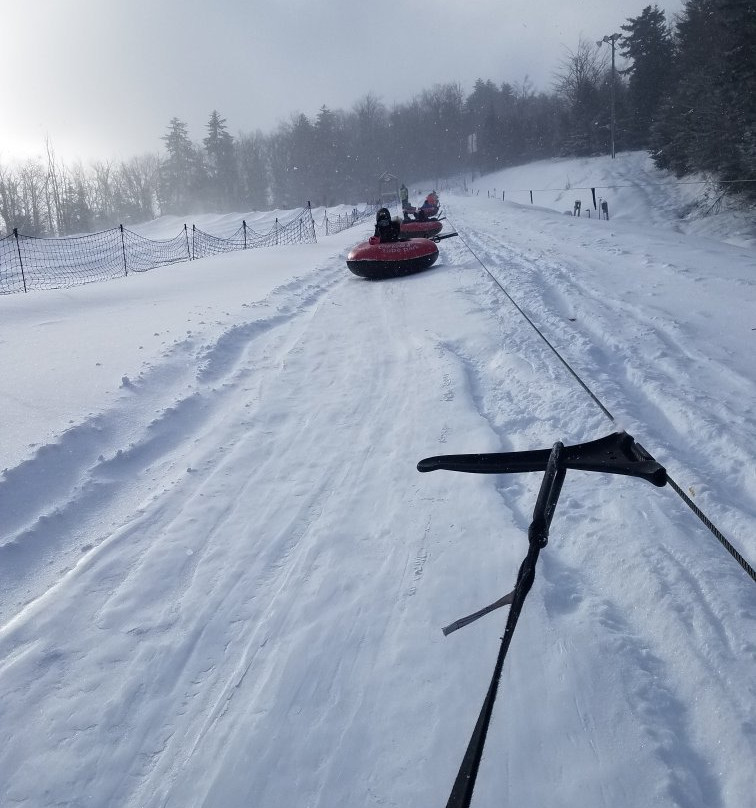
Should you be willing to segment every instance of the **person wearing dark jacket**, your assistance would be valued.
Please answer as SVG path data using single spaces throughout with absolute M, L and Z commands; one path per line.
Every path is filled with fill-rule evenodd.
M 390 211 L 386 208 L 382 208 L 377 211 L 375 230 L 374 236 L 379 239 L 381 243 L 390 242 L 395 242 L 400 240 L 400 224 L 398 219 L 392 219 Z

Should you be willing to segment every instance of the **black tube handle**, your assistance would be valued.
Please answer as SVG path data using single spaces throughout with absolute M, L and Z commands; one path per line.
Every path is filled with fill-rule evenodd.
M 616 474 L 642 478 L 661 488 L 667 481 L 666 470 L 627 432 L 619 432 L 588 442 L 564 447 L 560 457 L 560 468 Z M 450 455 L 435 456 L 423 459 L 417 465 L 418 471 L 450 470 L 470 473 L 493 474 L 545 471 L 551 454 L 550 449 L 516 452 Z

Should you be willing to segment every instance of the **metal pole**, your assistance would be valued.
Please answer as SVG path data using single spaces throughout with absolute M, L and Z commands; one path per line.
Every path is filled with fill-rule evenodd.
M 616 40 L 614 36 L 611 37 L 611 86 L 610 90 L 611 100 L 611 156 L 613 160 L 615 157 L 615 46 Z
M 124 229 L 122 224 L 119 225 L 120 230 L 122 251 L 124 267 L 125 276 L 129 275 L 128 274 L 127 265 L 125 244 L 124 233 Z
M 608 43 L 611 47 L 611 62 L 610 105 L 611 109 L 610 116 L 611 158 L 614 159 L 616 154 L 615 147 L 615 52 L 616 42 L 621 36 L 618 32 L 611 35 L 606 35 L 600 40 L 596 42 L 597 46 L 601 47 L 603 43 Z
M 24 290 L 25 293 L 28 292 L 25 276 L 19 241 L 18 233 L 17 228 L 13 227 L 13 234 L 15 238 L 17 248 L 17 252 L 19 260 Z
M 312 213 L 311 207 L 311 203 L 309 200 L 307 203 L 307 208 L 309 213 L 312 236 L 315 243 L 317 243 L 315 227 L 314 219 Z

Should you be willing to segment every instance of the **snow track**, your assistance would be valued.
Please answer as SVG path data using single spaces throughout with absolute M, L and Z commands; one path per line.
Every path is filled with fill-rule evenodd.
M 637 231 L 524 210 L 495 201 L 459 198 L 448 209 L 465 240 L 444 240 L 438 266 L 393 282 L 368 283 L 346 272 L 343 255 L 361 233 L 339 234 L 308 263 L 303 253 L 262 294 L 247 296 L 233 272 L 251 273 L 257 255 L 217 258 L 230 289 L 220 309 L 208 300 L 191 332 L 128 370 L 108 403 L 6 470 L 0 482 L 3 531 L 0 547 L 0 722 L 8 740 L 0 754 L 0 804 L 27 806 L 127 806 L 131 808 L 444 805 L 486 689 L 505 616 L 499 611 L 445 640 L 439 628 L 508 592 L 523 554 L 540 475 L 504 477 L 416 472 L 416 461 L 432 454 L 529 449 L 596 438 L 615 429 L 471 255 L 468 245 L 615 415 L 734 536 L 745 535 L 756 511 L 753 414 L 743 403 L 755 386 L 733 316 L 730 334 L 695 312 L 670 319 L 669 290 L 704 286 L 710 301 L 753 289 L 734 270 L 716 277 L 665 235 L 640 244 Z M 741 571 L 671 492 L 630 479 L 570 473 L 508 658 L 474 803 L 534 806 L 742 808 L 754 791 L 754 593 Z

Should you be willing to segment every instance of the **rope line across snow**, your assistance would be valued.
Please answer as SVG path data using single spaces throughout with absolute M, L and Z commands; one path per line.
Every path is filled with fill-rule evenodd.
M 578 383 L 597 405 L 612 423 L 616 423 L 616 419 L 598 397 L 580 377 L 567 361 L 547 338 L 518 304 L 467 242 L 464 237 L 460 234 L 461 241 L 479 264 L 505 295 L 512 304 L 553 352 Z M 751 578 L 756 583 L 756 572 L 751 564 L 744 558 L 704 512 L 691 500 L 674 480 L 667 474 L 667 481 L 682 500 L 710 531 Z

